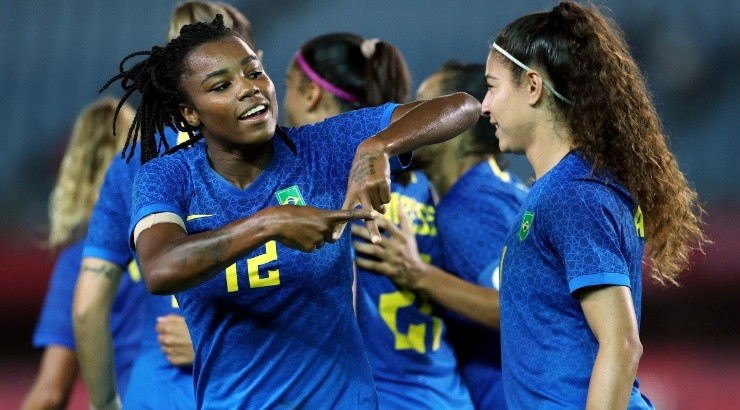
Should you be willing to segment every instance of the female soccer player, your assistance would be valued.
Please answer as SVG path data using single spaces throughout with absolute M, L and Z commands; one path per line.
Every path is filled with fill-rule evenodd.
M 49 204 L 50 223 L 49 245 L 52 250 L 62 249 L 56 262 L 39 320 L 34 333 L 33 345 L 44 350 L 38 376 L 24 403 L 23 409 L 65 408 L 78 374 L 78 365 L 72 320 L 72 304 L 75 286 L 80 270 L 84 237 L 106 169 L 125 141 L 123 134 L 133 121 L 135 111 L 127 104 L 120 107 L 117 137 L 110 125 L 119 102 L 112 98 L 102 98 L 84 109 L 77 118 L 72 133 Z M 143 302 L 146 292 L 135 269 L 124 273 L 117 291 L 111 295 L 109 328 L 115 353 L 115 363 L 111 365 L 121 388 L 126 389 L 134 358 L 138 350 L 144 318 Z
M 357 270 L 357 319 L 377 389 L 379 406 L 383 409 L 407 409 L 472 408 L 467 388 L 461 381 L 453 351 L 445 335 L 446 329 L 437 307 L 424 296 L 398 287 L 388 279 L 364 270 Z M 352 33 L 331 33 L 311 39 L 300 48 L 288 70 L 284 105 L 290 123 L 297 126 L 320 121 L 332 116 L 355 109 L 377 106 L 387 102 L 403 103 L 408 99 L 410 76 L 400 51 L 391 44 L 377 39 L 367 39 Z M 391 174 L 391 201 L 385 217 L 398 222 L 400 203 L 413 215 L 409 218 L 414 226 L 420 253 L 439 263 L 440 256 L 433 196 L 429 182 L 423 173 L 400 170 Z M 353 232 L 359 225 L 353 224 Z
M 414 162 L 425 171 L 441 196 L 435 217 L 442 250 L 442 260 L 423 261 L 418 254 L 412 234 L 401 227 L 387 226 L 388 238 L 378 245 L 356 244 L 358 266 L 386 275 L 399 285 L 427 295 L 453 313 L 447 319 L 449 339 L 454 347 L 463 379 L 467 385 L 476 409 L 505 409 L 505 401 L 501 371 L 499 325 L 499 297 L 493 275 L 506 235 L 528 191 L 519 178 L 505 170 L 497 144 L 492 136 L 494 129 L 483 116 L 476 125 L 459 136 L 446 142 L 419 148 L 414 152 Z M 485 68 L 482 64 L 465 64 L 451 60 L 423 82 L 417 93 L 417 99 L 428 99 L 458 91 L 464 91 L 482 100 L 487 92 L 484 76 Z M 366 236 L 363 232 L 353 229 L 354 234 Z
M 199 408 L 292 407 L 375 408 L 378 402 L 352 307 L 352 270 L 349 235 L 341 235 L 345 224 L 352 219 L 366 219 L 373 241 L 381 240 L 374 219 L 390 200 L 388 159 L 423 145 L 449 139 L 474 123 L 481 107 L 473 97 L 461 93 L 421 103 L 398 106 L 392 104 L 343 114 L 316 125 L 287 130 L 277 128 L 277 102 L 273 85 L 252 48 L 218 18 L 213 23 L 185 26 L 178 37 L 166 45 L 125 57 L 121 72 L 107 84 L 120 79 L 129 97 L 135 90 L 143 94 L 136 121 L 129 134 L 134 144 L 141 133 L 142 161 L 157 157 L 156 131 L 172 125 L 193 135 L 197 131 L 204 141 L 144 164 L 134 184 L 131 236 L 149 290 L 158 294 L 176 293 L 196 347 L 194 369 L 196 404 Z M 124 65 L 129 58 L 143 55 L 147 58 L 127 70 Z
M 192 372 L 193 350 L 189 334 L 176 300 L 170 295 L 147 295 L 145 299 L 146 311 L 140 349 L 132 368 L 129 389 L 122 391 L 120 382 L 113 377 L 112 366 L 113 354 L 108 323 L 111 301 L 117 289 L 121 270 L 133 257 L 127 238 L 131 211 L 131 194 L 134 177 L 140 165 L 140 149 L 132 150 L 133 157 L 115 159 L 108 170 L 100 194 L 100 199 L 93 213 L 83 253 L 82 271 L 78 282 L 74 308 L 79 360 L 91 404 L 98 408 L 112 409 L 119 405 L 119 393 L 127 408 L 146 409 L 190 409 L 195 407 Z M 218 14 L 224 14 L 224 23 L 229 25 L 249 43 L 254 44 L 249 21 L 234 8 L 225 4 L 197 1 L 189 1 L 176 5 L 170 18 L 169 39 L 177 37 L 182 26 L 199 21 L 210 21 Z M 187 140 L 188 135 L 167 128 L 163 132 L 169 147 Z
M 511 408 L 559 407 L 598 408 L 651 408 L 651 402 L 639 393 L 636 373 L 642 350 L 639 334 L 643 248 L 647 244 L 647 257 L 654 280 L 672 284 L 687 262 L 690 250 L 706 241 L 701 231 L 701 206 L 669 149 L 639 68 L 630 53 L 619 28 L 594 7 L 564 1 L 550 11 L 523 16 L 506 26 L 497 36 L 487 59 L 486 78 L 489 90 L 483 102 L 483 114 L 488 116 L 502 151 L 525 154 L 535 172 L 536 180 L 508 235 L 501 259 L 501 324 L 503 375 L 507 401 Z

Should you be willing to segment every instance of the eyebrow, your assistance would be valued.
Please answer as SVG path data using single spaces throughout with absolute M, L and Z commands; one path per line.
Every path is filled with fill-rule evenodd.
M 498 78 L 492 75 L 488 74 L 486 74 L 485 77 L 485 79 L 490 80 L 497 80 Z
M 220 69 L 207 74 L 201 82 L 201 85 L 211 78 L 225 73 L 227 72 L 227 69 Z M 252 55 L 249 55 L 242 59 L 240 64 L 243 66 L 244 65 L 248 64 L 253 61 L 258 60 L 256 56 Z

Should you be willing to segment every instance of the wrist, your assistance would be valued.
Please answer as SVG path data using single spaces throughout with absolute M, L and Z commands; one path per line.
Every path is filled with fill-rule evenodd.
M 413 277 L 416 279 L 410 285 L 411 289 L 418 292 L 428 292 L 432 284 L 433 276 L 432 265 L 429 264 L 422 261 L 414 267 L 414 273 Z
M 261 242 L 267 242 L 271 240 L 277 240 L 280 235 L 280 222 L 276 220 L 276 207 L 269 207 L 260 210 L 252 215 L 251 219 L 253 219 L 254 225 L 254 231 L 252 237 Z
M 358 147 L 357 152 L 361 152 L 369 154 L 374 156 L 378 155 L 380 156 L 384 156 L 386 159 L 390 157 L 388 145 L 382 141 L 382 139 L 378 136 L 381 134 L 376 134 L 376 135 L 363 141 Z

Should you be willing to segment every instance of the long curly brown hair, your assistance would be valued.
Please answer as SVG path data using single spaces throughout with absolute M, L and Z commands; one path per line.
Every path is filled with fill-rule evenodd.
M 569 127 L 575 144 L 592 163 L 594 173 L 611 176 L 631 192 L 644 213 L 647 253 L 653 278 L 662 284 L 677 284 L 676 277 L 688 266 L 690 252 L 710 242 L 702 232 L 704 211 L 696 192 L 688 183 L 667 145 L 666 138 L 641 71 L 628 49 L 623 34 L 614 22 L 592 5 L 581 5 L 571 2 L 562 2 L 550 11 L 523 16 L 505 27 L 496 38 L 495 43 L 524 63 L 545 70 L 555 89 L 573 103 L 553 98 L 557 113 Z M 500 55 L 502 64 L 508 64 L 515 78 L 522 78 L 523 70 Z

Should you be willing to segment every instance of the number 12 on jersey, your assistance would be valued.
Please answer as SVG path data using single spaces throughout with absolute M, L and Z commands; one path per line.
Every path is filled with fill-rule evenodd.
M 247 259 L 247 272 L 250 288 L 256 288 L 272 286 L 276 286 L 280 284 L 280 274 L 278 269 L 267 271 L 267 276 L 262 278 L 259 274 L 260 266 L 278 259 L 276 241 L 270 241 L 265 244 L 265 251 L 263 254 Z M 225 272 L 227 292 L 235 292 L 239 290 L 237 264 L 235 263 L 226 268 Z

